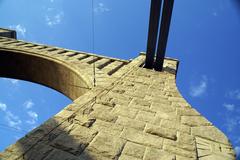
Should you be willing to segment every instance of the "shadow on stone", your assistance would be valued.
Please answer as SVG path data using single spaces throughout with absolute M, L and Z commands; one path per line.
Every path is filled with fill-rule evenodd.
M 91 126 L 81 126 L 80 124 L 74 123 L 72 118 L 65 119 L 55 116 L 47 121 L 43 124 L 26 135 L 14 144 L 10 146 L 0 155 L 0 159 L 7 160 L 12 160 L 16 159 L 21 160 L 55 160 L 53 159 L 60 160 L 93 160 L 93 158 L 84 150 L 89 144 L 97 134 L 97 132 L 87 128 Z

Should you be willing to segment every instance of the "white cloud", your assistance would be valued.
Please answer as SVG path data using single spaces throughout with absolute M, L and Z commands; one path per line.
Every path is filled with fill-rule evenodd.
M 29 116 L 30 117 L 35 120 L 38 118 L 38 114 L 36 112 L 32 111 L 28 111 L 27 113 Z
M 229 111 L 234 111 L 235 109 L 235 105 L 233 104 L 227 104 L 225 103 L 223 104 L 224 108 L 225 108 Z
M 233 90 L 227 93 L 227 96 L 233 99 L 240 100 L 240 90 L 238 89 L 234 90 Z
M 32 100 L 28 100 L 24 102 L 23 106 L 27 109 L 29 109 L 33 107 L 34 106 L 34 102 L 33 104 Z
M 234 148 L 236 153 L 237 157 L 240 157 L 240 147 L 238 146 L 237 146 Z
M 18 25 L 12 25 L 8 27 L 11 29 L 12 29 L 16 30 L 18 34 L 19 34 L 23 37 L 25 37 L 26 32 L 27 32 L 26 28 L 22 25 L 20 24 L 16 24 Z
M 15 79 L 5 78 L 1 78 L 4 79 L 6 81 L 7 81 L 13 84 L 14 85 L 18 85 L 19 84 L 19 80 Z
M 225 124 L 224 125 L 229 133 L 230 132 L 231 132 L 235 129 L 237 128 L 235 127 L 238 127 L 240 123 L 240 121 L 239 117 L 227 117 L 225 120 Z
M 8 109 L 7 105 L 2 103 L 0 103 L 0 110 L 2 110 L 3 111 L 5 115 L 4 116 L 5 121 L 6 121 L 8 126 L 16 129 L 21 130 L 20 124 L 21 126 L 22 122 L 19 117 L 14 114 L 10 111 Z
M 19 83 L 19 80 L 13 79 L 8 80 L 13 84 L 16 85 Z
M 31 125 L 37 124 L 36 123 L 38 119 L 38 114 L 36 112 L 32 111 L 28 111 L 27 113 L 30 118 L 30 119 L 25 122 Z
M 99 3 L 98 2 L 97 7 L 94 8 L 94 12 L 96 13 L 100 13 L 109 12 L 110 10 L 110 9 L 106 7 L 103 3 Z
M 0 111 L 1 109 L 4 113 L 7 109 L 7 105 L 0 102 Z
M 57 14 L 50 13 L 45 16 L 45 20 L 47 25 L 51 27 L 55 25 L 57 25 L 61 23 L 64 16 L 64 12 L 60 11 L 62 12 L 55 13 Z M 52 10 L 48 10 L 48 12 L 53 12 L 55 11 L 53 8 Z
M 24 122 L 28 124 L 31 125 L 31 130 L 33 127 L 37 122 L 38 118 L 38 114 L 35 112 L 31 110 L 30 109 L 35 105 L 33 101 L 32 100 L 28 100 L 26 101 L 25 101 L 23 105 L 25 109 L 26 107 L 27 111 L 28 112 L 26 112 L 29 118 L 29 119 Z
M 192 85 L 190 88 L 190 95 L 193 97 L 199 97 L 201 96 L 206 92 L 208 84 L 208 80 L 206 76 L 202 76 L 201 80 L 200 80 L 199 84 L 195 85 Z
M 11 112 L 9 111 L 4 112 L 6 113 L 5 116 L 5 120 L 7 121 L 8 125 L 9 126 L 19 130 L 21 130 L 20 124 L 21 126 L 22 122 L 19 118 L 19 117 L 15 115 Z

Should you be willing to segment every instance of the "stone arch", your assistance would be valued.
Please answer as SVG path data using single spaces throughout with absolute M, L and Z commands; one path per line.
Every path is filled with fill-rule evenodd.
M 92 84 L 86 80 L 73 65 L 67 63 L 67 62 L 54 58 L 50 56 L 42 55 L 31 54 L 31 52 L 1 49 L 0 50 L 0 76 L 2 77 L 13 78 L 22 80 L 26 80 L 31 82 L 38 83 L 56 90 L 62 93 L 71 99 L 74 100 L 88 91 L 92 87 L 88 84 Z

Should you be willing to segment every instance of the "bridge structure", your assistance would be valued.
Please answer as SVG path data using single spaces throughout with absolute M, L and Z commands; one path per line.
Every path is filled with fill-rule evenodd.
M 58 113 L 36 128 L 28 133 L 22 138 L 15 143 L 6 148 L 0 155 L 0 159 L 5 160 L 235 160 L 235 153 L 227 137 L 218 129 L 198 112 L 188 104 L 178 91 L 176 84 L 176 77 L 178 66 L 178 60 L 170 58 L 164 58 L 163 70 L 160 72 L 151 69 L 143 68 L 146 57 L 145 53 L 140 53 L 137 57 L 131 60 L 124 60 L 83 52 L 17 40 L 15 31 L 4 29 L 0 29 L 0 76 L 25 80 L 41 84 L 52 88 L 62 93 L 72 99 L 73 103 L 65 107 Z

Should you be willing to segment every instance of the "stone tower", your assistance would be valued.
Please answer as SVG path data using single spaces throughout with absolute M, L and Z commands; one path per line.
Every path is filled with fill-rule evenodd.
M 0 153 L 0 160 L 122 160 L 235 160 L 235 155 L 233 149 L 226 136 L 186 102 L 179 92 L 176 85 L 176 75 L 178 67 L 178 60 L 170 58 L 165 58 L 163 72 L 158 72 L 142 67 L 146 55 L 142 53 L 137 57 L 132 60 L 123 60 L 87 53 L 21 41 L 15 39 L 16 35 L 15 31 L 0 29 L 0 76 L 14 78 L 31 81 L 37 83 L 50 87 L 64 94 L 72 99 L 73 103 L 66 107 L 57 114 L 35 129 L 30 132 L 14 144 L 6 148 L 4 152 Z M 96 67 L 96 86 L 93 85 L 93 63 Z

